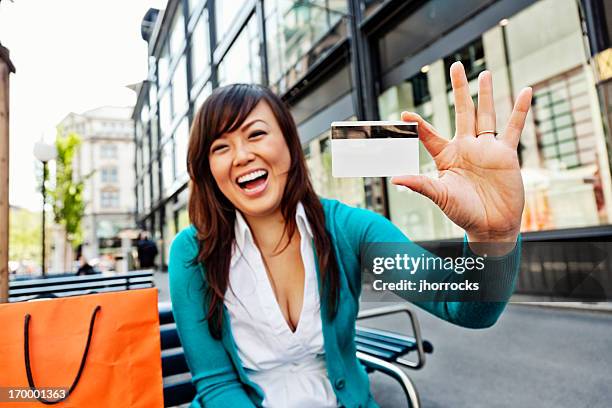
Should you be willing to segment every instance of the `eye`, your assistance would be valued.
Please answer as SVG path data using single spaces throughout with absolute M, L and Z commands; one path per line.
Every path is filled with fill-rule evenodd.
M 224 151 L 228 148 L 228 145 L 224 144 L 216 144 L 211 147 L 211 153 L 218 153 Z
M 266 132 L 261 130 L 257 131 L 255 131 L 249 135 L 249 139 L 257 138 L 261 136 L 266 134 Z

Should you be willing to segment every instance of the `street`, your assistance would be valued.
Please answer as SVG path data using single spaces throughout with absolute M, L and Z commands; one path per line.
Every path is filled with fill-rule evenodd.
M 497 324 L 490 329 L 474 330 L 457 327 L 416 308 L 424 338 L 434 343 L 434 352 L 428 358 L 424 368 L 417 371 L 406 369 L 418 388 L 423 408 L 460 407 L 590 407 L 610 407 L 612 401 L 612 314 L 565 310 L 521 305 L 509 305 Z M 382 408 L 406 407 L 405 397 L 398 384 L 387 376 L 375 372 L 370 376 L 373 395 Z M 394 315 L 359 323 L 368 326 L 409 333 L 408 320 L 405 315 Z M 156 283 L 160 291 L 160 300 L 168 300 L 167 274 L 156 273 Z
M 612 314 L 570 311 L 510 304 L 495 326 L 484 330 L 473 330 L 457 327 L 419 310 L 418 314 L 423 336 L 434 344 L 434 349 L 424 368 L 418 371 L 408 370 L 420 394 L 422 406 L 426 408 L 453 407 L 610 407 L 612 403 Z M 373 395 L 382 407 L 394 407 L 405 406 L 404 397 L 394 381 L 380 374 L 374 374 L 371 378 Z M 374 326 L 387 329 L 398 328 L 398 317 L 380 318 Z

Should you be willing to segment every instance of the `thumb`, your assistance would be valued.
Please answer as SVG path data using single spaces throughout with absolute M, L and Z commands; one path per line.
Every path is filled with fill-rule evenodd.
M 415 175 L 411 176 L 398 176 L 391 178 L 391 183 L 404 186 L 428 198 L 441 208 L 442 208 L 446 200 L 447 192 L 445 187 L 440 180 L 420 175 Z

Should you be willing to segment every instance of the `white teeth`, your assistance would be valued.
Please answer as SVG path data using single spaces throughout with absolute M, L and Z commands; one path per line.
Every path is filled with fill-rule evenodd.
M 260 186 L 252 189 L 246 188 L 243 189 L 248 193 L 251 193 L 262 189 L 262 187 Z
M 242 176 L 237 179 L 237 183 L 242 183 L 250 181 L 267 174 L 267 172 L 263 170 L 259 170 L 252 172 Z

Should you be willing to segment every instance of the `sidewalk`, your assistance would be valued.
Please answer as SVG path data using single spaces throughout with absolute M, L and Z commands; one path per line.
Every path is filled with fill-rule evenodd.
M 523 306 L 531 306 L 553 308 L 559 309 L 578 310 L 608 313 L 612 313 L 612 302 L 596 302 L 574 301 L 567 301 L 567 299 L 561 298 L 554 298 L 539 296 L 516 294 L 511 297 L 510 303 Z
M 159 292 L 158 298 L 158 302 L 170 302 L 170 297 L 168 279 L 168 273 L 156 270 L 153 275 L 155 286 L 158 288 Z

